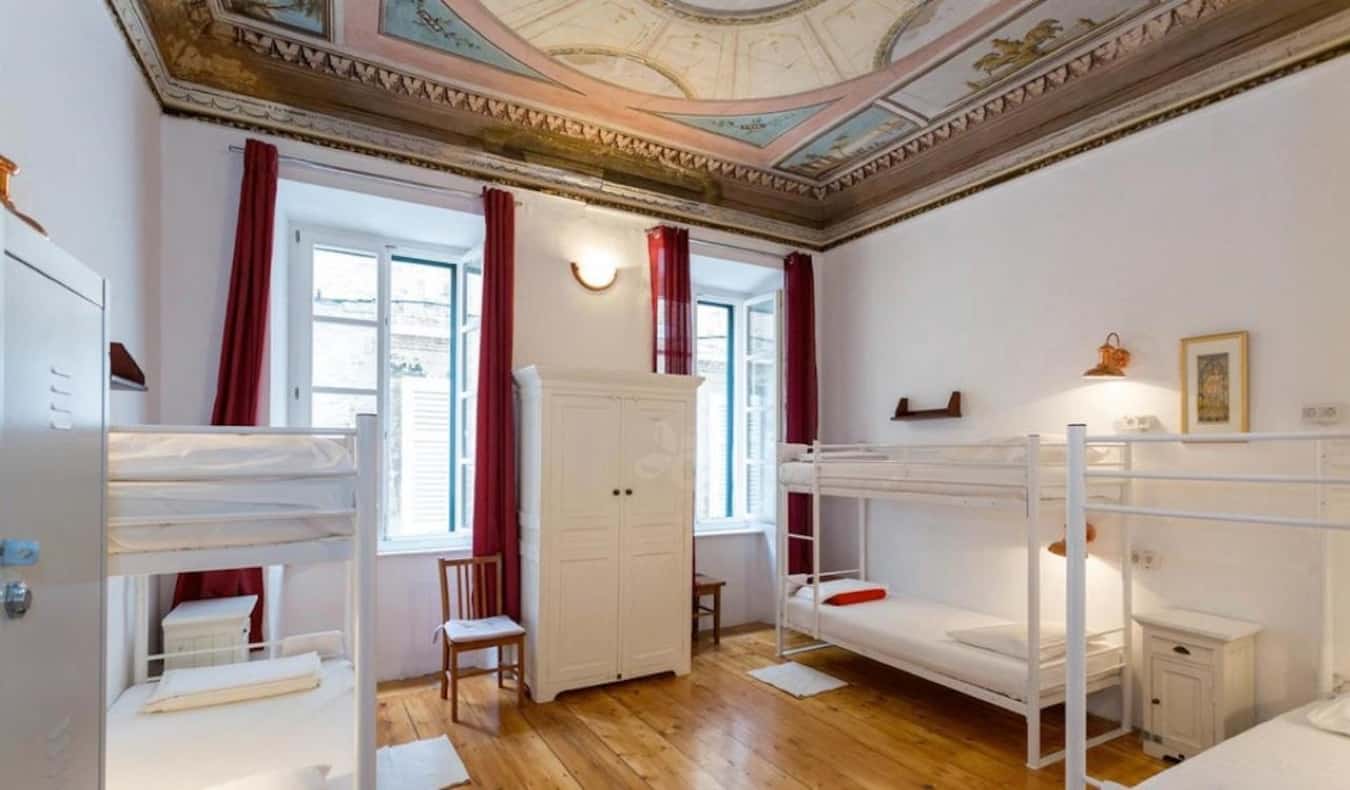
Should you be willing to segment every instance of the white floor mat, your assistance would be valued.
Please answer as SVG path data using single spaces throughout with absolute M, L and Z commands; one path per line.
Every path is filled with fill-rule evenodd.
M 849 684 L 812 668 L 793 662 L 761 668 L 747 672 L 751 676 L 798 698 L 803 698 L 844 687 Z
M 466 768 L 447 737 L 440 737 L 389 747 L 380 748 L 377 753 L 377 783 L 379 790 L 438 790 L 467 783 L 470 778 Z

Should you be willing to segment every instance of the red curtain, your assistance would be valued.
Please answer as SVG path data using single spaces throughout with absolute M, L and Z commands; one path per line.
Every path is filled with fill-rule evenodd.
M 689 237 L 687 229 L 667 226 L 658 226 L 647 230 L 651 286 L 651 306 L 653 325 L 652 372 L 668 374 L 691 374 L 693 370 L 693 313 L 689 253 Z
M 519 531 L 516 490 L 514 404 L 512 369 L 514 271 L 514 198 L 511 193 L 491 188 L 484 190 L 486 233 L 483 256 L 482 306 L 478 381 L 473 522 L 473 555 L 488 556 L 501 552 L 504 565 L 504 602 L 507 616 L 520 620 L 520 576 Z
M 785 344 L 786 348 L 785 401 L 786 420 L 785 441 L 791 443 L 809 443 L 817 439 L 818 425 L 817 377 L 815 349 L 814 302 L 814 280 L 812 259 L 808 254 L 793 252 L 784 260 Z M 790 494 L 788 500 L 788 533 L 809 535 L 813 533 L 811 496 L 803 494 Z M 811 545 L 808 541 L 788 540 L 788 563 L 790 573 L 804 573 L 813 571 Z
M 257 421 L 267 330 L 270 276 L 278 166 L 277 148 L 253 139 L 246 143 L 232 267 L 212 418 L 212 425 L 253 426 Z M 257 594 L 258 601 L 251 615 L 250 642 L 263 641 L 263 580 L 261 567 L 178 574 L 173 605 L 184 601 Z

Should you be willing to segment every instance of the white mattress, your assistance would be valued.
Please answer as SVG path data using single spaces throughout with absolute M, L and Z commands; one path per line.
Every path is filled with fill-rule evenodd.
M 1270 720 L 1182 762 L 1137 786 L 1149 790 L 1269 790 L 1273 788 L 1297 788 L 1301 790 L 1350 787 L 1350 738 L 1319 729 L 1308 723 L 1307 713 L 1314 703 Z
M 992 616 L 921 599 L 892 595 L 882 600 L 845 606 L 820 606 L 822 639 L 865 651 L 878 660 L 896 659 L 1020 700 L 1025 697 L 1027 669 L 1025 660 L 960 643 L 947 636 L 947 631 L 1004 624 L 1008 621 Z M 814 620 L 813 607 L 809 600 L 793 597 L 787 605 L 787 623 L 809 633 Z M 1088 659 L 1088 676 L 1122 663 L 1120 649 L 1113 649 Z M 1042 669 L 1040 678 L 1043 691 L 1064 686 L 1064 664 L 1059 663 Z M 1095 640 L 1089 647 L 1090 652 L 1109 645 Z
M 292 435 L 164 434 L 116 433 L 109 433 L 107 513 L 109 553 L 215 548 L 283 543 L 351 535 L 354 527 L 355 482 L 352 457 L 341 440 Z
M 355 473 L 355 463 L 343 440 L 333 438 L 285 434 L 188 434 L 123 432 L 111 431 L 108 436 L 108 479 L 113 480 L 196 480 L 232 477 L 341 475 Z
M 259 700 L 178 712 L 146 714 L 138 710 L 153 692 L 155 684 L 141 684 L 127 689 L 108 711 L 107 724 L 106 790 L 195 790 L 258 773 L 290 767 L 330 765 L 329 788 L 351 788 L 354 765 L 354 674 L 352 665 L 344 660 L 324 661 L 322 685 L 313 690 Z

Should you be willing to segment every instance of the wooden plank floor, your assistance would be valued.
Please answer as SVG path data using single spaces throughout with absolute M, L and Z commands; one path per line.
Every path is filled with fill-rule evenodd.
M 772 628 L 757 626 L 733 630 L 716 649 L 705 639 L 695 654 L 692 674 L 682 678 L 666 675 L 562 694 L 554 704 L 516 706 L 514 690 L 498 690 L 491 675 L 461 681 L 460 724 L 451 724 L 448 702 L 440 701 L 436 677 L 381 685 L 378 740 L 385 746 L 447 734 L 467 765 L 476 788 L 840 788 L 1063 788 L 1062 768 L 1058 765 L 1036 772 L 1024 768 L 1025 733 L 1022 717 L 834 647 L 801 655 L 796 660 L 851 683 L 848 687 L 800 701 L 748 677 L 745 671 L 775 663 Z M 1125 736 L 1089 752 L 1089 771 L 1096 777 L 1134 785 L 1166 767 L 1143 754 L 1135 736 Z M 1063 711 L 1055 707 L 1043 715 L 1044 752 L 1063 747 Z M 1089 732 L 1109 730 L 1108 722 L 1092 721 Z

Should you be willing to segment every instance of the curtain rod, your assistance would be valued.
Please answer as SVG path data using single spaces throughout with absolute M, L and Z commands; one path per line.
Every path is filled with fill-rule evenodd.
M 466 196 L 475 198 L 480 197 L 480 193 L 449 187 L 433 185 L 409 179 L 374 173 L 362 170 L 335 165 L 295 156 L 279 154 L 278 161 L 293 164 L 317 170 L 381 181 L 422 190 Z M 233 153 L 244 153 L 244 147 L 232 144 L 227 147 Z

